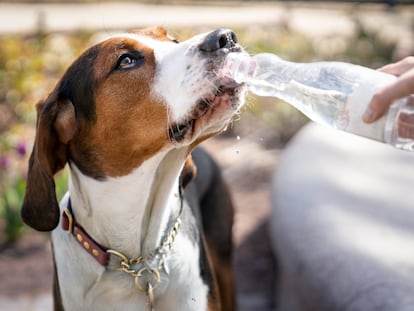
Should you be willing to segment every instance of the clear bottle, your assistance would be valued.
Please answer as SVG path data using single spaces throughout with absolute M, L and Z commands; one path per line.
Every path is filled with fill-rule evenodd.
M 226 58 L 225 73 L 230 76 L 239 83 L 246 83 L 250 91 L 257 95 L 276 97 L 283 100 L 297 108 L 313 121 L 330 127 L 389 144 L 401 149 L 414 151 L 414 106 L 407 105 L 407 98 L 396 101 L 390 108 L 387 114 L 372 124 L 363 123 L 362 116 L 375 91 L 396 79 L 394 76 L 364 67 L 347 63 L 337 62 L 296 63 L 283 60 L 274 54 L 264 53 L 251 57 L 246 54 L 232 53 Z

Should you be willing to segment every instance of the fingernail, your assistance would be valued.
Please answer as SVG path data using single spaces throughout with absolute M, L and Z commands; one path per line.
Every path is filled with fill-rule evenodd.
M 369 106 L 368 106 L 363 115 L 363 120 L 368 123 L 374 121 L 376 116 L 375 117 L 375 113 L 373 109 Z

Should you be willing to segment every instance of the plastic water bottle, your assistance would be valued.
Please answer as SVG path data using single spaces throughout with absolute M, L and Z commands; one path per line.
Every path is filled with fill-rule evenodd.
M 370 124 L 365 123 L 361 118 L 375 91 L 385 85 L 391 83 L 396 77 L 361 66 L 339 62 L 294 63 L 283 60 L 274 54 L 264 53 L 251 57 L 246 54 L 232 53 L 226 58 L 225 74 L 231 76 L 237 83 L 246 83 L 250 91 L 257 95 L 276 97 L 283 100 L 297 108 L 312 120 L 320 124 L 389 144 L 401 149 L 414 151 L 414 106 L 408 105 L 406 98 L 396 101 L 390 108 L 387 114 L 380 119 Z

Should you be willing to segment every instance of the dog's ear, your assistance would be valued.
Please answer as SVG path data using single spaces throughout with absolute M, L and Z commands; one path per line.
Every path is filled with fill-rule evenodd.
M 70 100 L 66 99 L 59 99 L 53 92 L 46 100 L 40 101 L 37 105 L 37 112 L 36 135 L 32 152 L 30 157 L 25 196 L 21 213 L 23 221 L 28 225 L 39 231 L 49 231 L 54 229 L 59 223 L 59 207 L 55 191 L 54 175 L 65 166 L 67 160 L 68 148 L 68 144 L 73 137 L 77 129 L 75 112 L 74 107 Z

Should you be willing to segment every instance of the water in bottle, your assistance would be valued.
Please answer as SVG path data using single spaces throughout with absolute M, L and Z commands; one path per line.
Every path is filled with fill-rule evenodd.
M 283 60 L 274 54 L 264 53 L 251 57 L 246 54 L 236 53 L 231 53 L 226 60 L 225 72 L 239 83 L 246 83 L 250 91 L 260 96 L 269 96 L 281 99 L 294 106 L 315 122 L 331 127 L 392 145 L 398 148 L 413 151 L 414 147 L 414 107 L 407 104 L 406 98 L 397 101 L 390 108 L 387 114 L 372 124 L 363 123 L 362 116 L 375 91 L 396 79 L 394 76 L 364 67 L 347 63 L 337 62 L 295 63 Z

